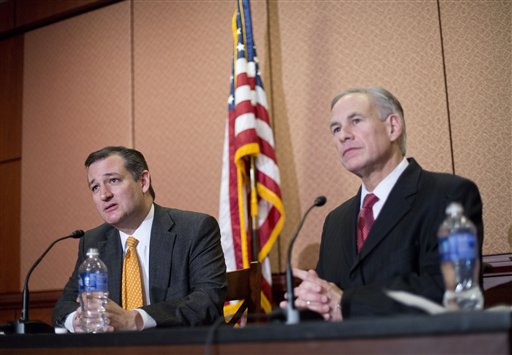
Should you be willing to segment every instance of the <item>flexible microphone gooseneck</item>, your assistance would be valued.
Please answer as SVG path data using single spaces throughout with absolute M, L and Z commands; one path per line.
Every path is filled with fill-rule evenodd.
M 79 239 L 85 234 L 83 230 L 76 230 L 70 235 L 57 239 L 51 243 L 41 256 L 37 259 L 29 270 L 24 281 L 24 286 L 22 294 L 22 307 L 20 321 L 15 322 L 16 334 L 37 333 L 50 331 L 49 326 L 53 332 L 53 328 L 42 322 L 35 321 L 29 322 L 29 292 L 28 283 L 32 272 L 55 244 L 62 240 L 72 238 Z
M 314 201 L 313 205 L 311 205 L 303 216 L 299 224 L 290 241 L 287 252 L 286 282 L 288 301 L 287 305 L 286 318 L 286 324 L 297 324 L 300 319 L 299 312 L 295 306 L 294 299 L 293 274 L 291 264 L 291 258 L 293 246 L 304 223 L 306 218 L 310 212 L 313 208 L 323 206 L 327 200 L 325 196 L 319 196 Z

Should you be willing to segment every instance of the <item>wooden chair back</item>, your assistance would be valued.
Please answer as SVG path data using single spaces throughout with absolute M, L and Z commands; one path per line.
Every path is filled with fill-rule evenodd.
M 252 261 L 248 269 L 243 269 L 227 272 L 227 286 L 226 301 L 243 300 L 242 304 L 237 311 L 229 321 L 228 324 L 234 325 L 240 320 L 246 309 L 248 316 L 248 322 L 252 322 L 251 316 L 259 314 L 262 312 L 261 307 L 261 263 L 257 261 Z

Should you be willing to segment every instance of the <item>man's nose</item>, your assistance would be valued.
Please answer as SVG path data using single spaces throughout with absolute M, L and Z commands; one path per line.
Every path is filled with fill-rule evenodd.
M 349 127 L 341 127 L 340 130 L 339 135 L 338 137 L 341 142 L 344 142 L 353 138 L 353 135 Z
M 101 199 L 103 200 L 107 200 L 111 198 L 112 196 L 112 194 L 110 190 L 106 187 L 101 187 L 100 196 Z

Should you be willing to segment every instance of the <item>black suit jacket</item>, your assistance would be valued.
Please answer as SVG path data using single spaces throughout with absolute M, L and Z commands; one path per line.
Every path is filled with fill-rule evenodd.
M 482 203 L 477 186 L 471 181 L 455 175 L 425 171 L 413 159 L 409 159 L 409 165 L 397 181 L 384 205 L 369 234 L 359 255 L 356 250 L 356 230 L 361 196 L 361 188 L 358 194 L 329 213 L 324 224 L 317 270 L 319 276 L 337 285 L 344 290 L 342 301 L 342 312 L 344 317 L 372 315 L 382 315 L 417 311 L 400 305 L 384 295 L 384 289 L 408 291 L 441 303 L 444 291 L 444 284 L 440 268 L 437 234 L 438 229 L 445 217 L 445 209 L 450 202 L 455 201 L 462 203 L 465 214 L 476 225 L 478 232 L 480 256 L 483 240 Z
M 188 326 L 210 324 L 222 315 L 226 286 L 226 272 L 224 256 L 221 246 L 219 228 L 217 222 L 213 217 L 199 213 L 161 207 L 155 204 L 155 211 L 151 234 L 149 258 L 149 272 L 150 304 L 141 308 L 156 320 L 157 326 Z M 87 231 L 80 241 L 77 261 L 74 271 L 54 309 L 53 319 L 55 324 L 62 324 L 68 314 L 76 310 L 78 306 L 76 302 L 78 291 L 78 268 L 86 257 L 86 253 L 89 248 L 98 248 L 100 258 L 108 267 L 109 297 L 115 302 L 121 305 L 121 292 L 123 252 L 118 230 L 109 224 L 104 224 L 94 229 Z

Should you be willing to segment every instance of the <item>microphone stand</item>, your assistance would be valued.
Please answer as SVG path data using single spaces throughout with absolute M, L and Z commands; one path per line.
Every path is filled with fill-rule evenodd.
M 295 306 L 294 295 L 293 278 L 293 274 L 291 264 L 291 258 L 293 246 L 304 223 L 308 215 L 313 208 L 321 206 L 325 204 L 327 200 L 325 196 L 320 196 L 315 199 L 313 204 L 308 209 L 301 220 L 292 238 L 288 247 L 287 254 L 286 281 L 287 293 L 288 297 L 286 316 L 286 324 L 295 324 L 299 323 L 300 317 L 299 311 Z
M 72 238 L 78 239 L 84 235 L 84 231 L 78 230 L 69 235 L 58 239 L 51 243 L 49 247 L 45 251 L 36 261 L 29 270 L 24 281 L 24 286 L 22 294 L 22 305 L 21 316 L 19 320 L 13 322 L 14 329 L 16 334 L 41 333 L 53 333 L 54 331 L 53 327 L 41 321 L 29 321 L 29 291 L 28 284 L 31 274 L 44 257 L 56 243 L 62 240 Z

